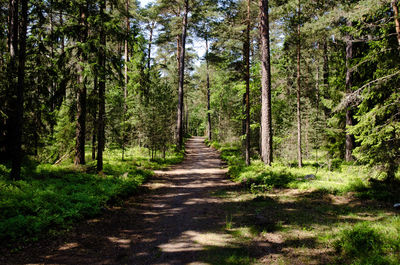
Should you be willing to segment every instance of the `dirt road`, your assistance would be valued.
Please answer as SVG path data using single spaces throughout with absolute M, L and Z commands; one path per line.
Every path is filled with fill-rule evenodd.
M 226 215 L 223 200 L 211 195 L 216 191 L 233 187 L 233 183 L 226 179 L 222 163 L 215 151 L 205 146 L 202 138 L 192 138 L 186 144 L 187 155 L 183 163 L 172 168 L 165 172 L 156 172 L 157 176 L 146 185 L 148 191 L 129 200 L 123 207 L 110 209 L 101 218 L 90 220 L 75 229 L 59 240 L 35 247 L 22 253 L 10 258 L 7 263 L 12 264 L 137 264 L 206 264 L 206 257 L 211 254 L 207 251 L 213 246 L 225 245 L 230 239 L 222 230 L 226 221 Z

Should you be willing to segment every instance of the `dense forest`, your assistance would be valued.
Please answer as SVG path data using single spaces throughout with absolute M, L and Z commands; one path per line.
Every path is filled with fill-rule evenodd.
M 363 198 L 395 204 L 399 202 L 400 130 L 400 20 L 397 0 L 358 0 L 344 1 L 322 0 L 230 0 L 158 0 L 142 5 L 137 0 L 3 0 L 0 6 L 0 239 L 12 242 L 30 241 L 53 227 L 68 227 L 76 221 L 98 214 L 106 203 L 130 196 L 151 174 L 151 170 L 178 163 L 184 159 L 186 140 L 193 136 L 204 136 L 207 144 L 219 150 L 223 159 L 228 163 L 230 176 L 253 192 L 264 192 L 276 188 L 299 188 L 302 184 L 292 184 L 305 176 L 313 180 L 329 179 L 330 172 L 343 174 L 332 184 L 306 184 L 307 188 L 316 188 L 331 193 L 359 192 Z M 389 257 L 378 264 L 396 264 L 400 243 L 396 244 Z M 368 264 L 362 258 L 354 264 Z

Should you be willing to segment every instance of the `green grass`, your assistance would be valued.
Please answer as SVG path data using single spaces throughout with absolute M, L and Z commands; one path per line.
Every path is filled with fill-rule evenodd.
M 334 245 L 337 252 L 341 254 L 341 258 L 338 260 L 351 264 L 369 264 L 374 265 L 385 264 L 392 265 L 399 264 L 400 260 L 400 218 L 398 217 L 393 217 L 383 222 L 362 222 L 357 224 L 353 227 L 349 227 L 342 230 L 338 237 L 334 242 Z
M 220 264 L 229 265 L 248 265 L 256 263 L 256 259 L 251 257 L 251 255 L 248 250 L 243 248 L 239 246 L 231 246 L 221 247 L 209 246 L 205 248 L 206 252 L 205 261 L 209 264 L 222 265 Z
M 149 169 L 158 169 L 183 160 L 183 153 L 168 153 L 166 159 L 158 159 L 150 162 L 143 150 L 128 149 L 125 161 L 121 161 L 121 150 L 106 150 L 104 160 L 104 167 L 103 174 L 98 175 L 95 170 L 97 161 L 90 161 L 89 155 L 87 165 L 75 167 L 70 161 L 66 161 L 59 165 L 53 165 L 43 164 L 31 166 L 35 163 L 28 163 L 23 169 L 22 181 L 8 181 L 9 169 L 4 165 L 0 165 L 0 240 L 3 246 L 15 247 L 16 245 L 38 240 L 40 238 L 50 234 L 54 234 L 59 230 L 66 230 L 79 220 L 93 217 L 99 214 L 109 205 L 119 204 L 126 198 L 133 195 L 137 189 L 152 173 Z
M 368 181 L 372 176 L 371 169 L 364 166 L 347 164 L 336 165 L 335 170 L 320 167 L 311 161 L 304 164 L 303 168 L 285 166 L 283 163 L 274 163 L 271 167 L 267 166 L 261 161 L 257 159 L 252 160 L 250 166 L 246 166 L 241 153 L 240 148 L 236 145 L 228 144 L 222 145 L 216 142 L 207 144 L 220 150 L 222 159 L 227 162 L 229 169 L 228 173 L 233 180 L 244 184 L 253 192 L 263 192 L 275 188 L 287 188 L 307 190 L 318 190 L 333 194 L 345 194 L 349 192 L 354 192 L 359 196 L 365 199 L 374 199 L 392 202 L 398 202 L 400 199 L 400 182 L 394 185 L 378 181 L 372 183 Z M 307 179 L 306 175 L 312 175 L 316 177 L 311 179 Z
M 117 162 L 131 162 L 137 167 L 143 169 L 151 170 L 155 170 L 164 169 L 171 165 L 177 164 L 183 161 L 184 157 L 184 150 L 177 152 L 172 148 L 166 152 L 165 158 L 162 158 L 162 154 L 158 153 L 156 157 L 152 160 L 149 153 L 148 149 L 143 147 L 133 147 L 125 149 L 124 160 L 126 161 L 122 161 L 122 153 L 121 149 L 115 148 L 110 148 L 105 150 L 104 155 L 106 160 L 114 163 Z M 87 161 L 92 161 L 89 148 L 86 152 L 86 157 Z M 71 160 L 66 162 L 71 164 Z
M 253 194 L 246 190 L 239 190 L 237 188 L 224 194 L 226 216 L 233 216 L 228 219 L 229 224 L 222 227 L 224 231 L 235 239 L 223 250 L 229 253 L 237 249 L 242 249 L 242 257 L 248 256 L 253 258 L 249 264 L 254 264 L 258 261 L 263 261 L 263 264 L 276 264 L 280 259 L 283 264 L 379 264 L 399 264 L 400 256 L 400 219 L 391 208 L 382 207 L 381 203 L 372 201 L 364 202 L 350 199 L 345 196 L 337 196 L 318 191 L 295 190 L 291 189 L 275 190 L 261 194 Z M 262 254 L 266 245 L 275 252 L 273 257 L 267 257 Z M 367 263 L 370 259 L 373 263 Z M 223 253 L 221 260 L 225 257 Z
M 275 257 L 262 257 L 263 262 L 275 264 L 279 261 L 283 264 L 292 264 L 298 262 L 306 264 L 400 264 L 400 218 L 392 206 L 394 202 L 400 202 L 400 183 L 387 183 L 374 178 L 375 174 L 368 168 L 360 165 L 344 164 L 337 164 L 333 167 L 320 167 L 311 161 L 305 164 L 303 168 L 276 163 L 269 167 L 264 165 L 260 160 L 254 159 L 250 166 L 246 166 L 239 147 L 231 144 L 222 145 L 214 142 L 209 145 L 219 149 L 222 158 L 227 162 L 232 180 L 242 183 L 243 189 L 230 191 L 216 192 L 212 195 L 230 202 L 227 207 L 227 216 L 233 216 L 229 223 L 230 230 L 226 232 L 242 242 L 241 249 L 251 248 L 260 249 L 260 237 L 266 237 L 266 242 L 272 242 L 271 247 L 286 250 L 277 252 Z M 310 179 L 304 177 L 311 174 L 316 176 Z M 243 233 L 245 230 L 246 240 L 244 240 Z M 248 264 L 253 264 L 257 261 L 253 260 Z

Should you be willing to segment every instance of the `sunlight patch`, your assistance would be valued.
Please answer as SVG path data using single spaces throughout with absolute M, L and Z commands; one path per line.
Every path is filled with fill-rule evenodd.
M 204 246 L 210 246 L 223 247 L 233 243 L 234 239 L 229 235 L 228 234 L 208 233 L 200 233 L 192 231 L 186 232 L 191 236 L 194 241 Z
M 156 174 L 165 175 L 185 175 L 190 174 L 188 175 L 199 174 L 223 174 L 227 173 L 227 169 L 215 168 L 208 168 L 202 169 L 203 168 L 194 169 L 196 168 L 190 169 L 177 169 L 169 171 L 155 171 Z
M 187 231 L 182 234 L 182 236 L 176 239 L 172 240 L 168 243 L 160 245 L 159 248 L 164 252 L 173 252 L 192 251 L 196 251 L 203 250 L 203 246 L 208 246 L 223 247 L 233 243 L 234 239 L 229 235 L 225 234 L 209 233 L 202 233 L 194 231 Z
M 130 246 L 131 241 L 130 239 L 126 239 L 113 237 L 108 237 L 109 240 L 113 243 L 115 243 L 119 245 L 120 247 L 125 248 L 129 248 Z
M 75 243 L 68 243 L 60 247 L 58 250 L 61 251 L 69 250 L 75 248 L 79 246 L 79 244 L 74 242 Z

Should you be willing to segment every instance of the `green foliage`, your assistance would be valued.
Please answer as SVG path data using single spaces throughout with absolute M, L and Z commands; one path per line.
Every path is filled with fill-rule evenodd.
M 395 38 L 388 37 L 394 32 L 394 22 L 387 23 L 382 21 L 392 9 L 389 5 L 377 6 L 373 13 L 364 16 L 361 20 L 368 23 L 374 22 L 378 26 L 375 28 L 370 28 L 361 23 L 354 26 L 354 31 L 359 35 L 372 34 L 377 37 L 370 41 L 365 46 L 360 61 L 364 63 L 363 66 L 358 67 L 357 72 L 362 80 L 361 87 L 359 93 L 356 118 L 357 122 L 353 127 L 349 129 L 350 133 L 354 134 L 358 145 L 354 152 L 354 154 L 360 162 L 374 166 L 379 166 L 389 179 L 393 180 L 400 164 L 400 119 L 399 115 L 400 103 L 400 94 L 398 88 L 400 69 L 395 58 L 399 56 L 398 43 Z
M 63 166 L 41 165 L 33 172 L 20 181 L 9 181 L 4 178 L 0 179 L 0 220 L 0 238 L 3 243 L 9 245 L 35 240 L 46 235 L 47 233 L 67 228 L 77 221 L 86 218 L 94 217 L 102 211 L 107 204 L 118 203 L 121 199 L 132 195 L 151 173 L 139 170 L 127 163 L 107 163 L 104 169 L 105 176 L 100 176 L 90 173 L 86 173 L 84 169 L 75 168 L 71 166 Z
M 54 133 L 53 137 L 49 137 L 47 140 L 46 146 L 40 148 L 40 151 L 36 157 L 37 160 L 44 163 L 54 163 L 65 154 L 69 155 L 72 151 L 74 147 L 75 141 L 75 125 L 73 121 L 73 109 L 66 99 L 58 111 L 56 111 L 57 123 L 54 128 Z
M 153 170 L 164 169 L 171 165 L 177 164 L 183 161 L 184 157 L 184 150 L 177 151 L 175 146 L 172 145 L 170 149 L 166 150 L 165 157 L 151 157 L 151 150 L 143 147 L 130 147 L 125 150 L 125 160 L 130 162 L 133 165 L 139 168 L 147 170 Z M 122 149 L 106 149 L 105 154 L 110 162 L 114 165 L 118 167 L 126 165 L 126 162 L 121 162 L 121 157 Z
M 395 180 L 391 182 L 383 181 L 382 180 L 370 179 L 370 182 L 366 185 L 358 185 L 355 183 L 356 187 L 354 187 L 357 192 L 357 196 L 363 199 L 373 199 L 383 201 L 387 201 L 393 203 L 397 203 L 399 199 L 400 189 L 400 180 Z
M 330 166 L 327 162 L 323 168 L 320 163 L 306 162 L 303 168 L 291 167 L 286 166 L 280 163 L 273 163 L 272 167 L 266 166 L 262 161 L 254 159 L 250 166 L 246 166 L 242 156 L 241 151 L 238 145 L 226 144 L 222 145 L 215 141 L 211 143 L 207 143 L 220 151 L 222 159 L 227 162 L 229 169 L 228 173 L 233 180 L 240 182 L 248 188 L 254 193 L 267 191 L 273 188 L 292 188 L 317 190 L 334 194 L 344 194 L 350 192 L 355 192 L 360 198 L 377 200 L 391 202 L 395 203 L 398 199 L 399 189 L 400 185 L 395 182 L 390 183 L 376 180 L 368 181 L 366 179 L 375 176 L 371 168 L 342 163 L 340 159 L 332 161 Z M 305 177 L 310 175 L 314 177 Z
M 382 101 L 369 110 L 365 105 L 366 103 L 360 106 L 360 115 L 358 117 L 359 123 L 353 127 L 350 131 L 355 134 L 360 145 L 355 151 L 355 154 L 360 161 L 372 165 L 381 165 L 386 173 L 392 178 L 393 178 L 398 168 L 400 152 L 400 142 L 399 138 L 400 132 L 400 120 L 396 118 L 400 104 L 400 93 L 394 93 L 388 97 L 385 101 Z
M 159 151 L 163 153 L 163 157 L 165 157 L 165 153 L 171 146 L 173 142 L 173 129 L 175 121 L 175 110 L 176 102 L 173 87 L 161 78 L 159 73 L 151 70 L 148 82 L 143 89 L 144 91 L 135 91 L 135 95 L 133 96 L 136 100 L 133 101 L 129 112 L 134 127 L 145 145 L 151 150 L 153 159 L 155 151 Z
M 343 230 L 334 244 L 336 251 L 342 255 L 346 263 L 369 265 L 384 265 L 398 264 L 399 256 L 398 252 L 400 249 L 400 239 L 399 235 L 400 227 L 399 217 L 390 219 L 394 222 L 390 228 L 384 228 L 381 224 L 376 227 L 367 222 L 359 223 L 352 228 Z

